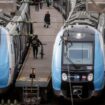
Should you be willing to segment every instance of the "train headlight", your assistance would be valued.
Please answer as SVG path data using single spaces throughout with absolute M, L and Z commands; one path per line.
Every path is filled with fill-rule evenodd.
M 82 38 L 82 34 L 81 33 L 77 33 L 76 37 L 77 39 L 81 39 Z
M 81 39 L 85 37 L 85 34 L 81 33 L 77 33 L 74 37 L 77 39 Z
M 62 79 L 63 81 L 67 81 L 67 74 L 66 73 L 62 73 Z
M 91 72 L 89 75 L 88 73 L 87 79 L 88 81 L 92 81 L 93 79 L 93 74 Z

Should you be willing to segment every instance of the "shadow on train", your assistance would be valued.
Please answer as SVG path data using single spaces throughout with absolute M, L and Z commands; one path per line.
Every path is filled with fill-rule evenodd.
M 39 92 L 41 92 L 40 97 L 41 97 L 41 101 L 40 104 L 49 105 L 85 105 L 83 104 L 88 105 L 90 104 L 93 105 L 91 104 L 96 105 L 105 105 L 105 88 L 103 91 L 101 95 L 97 97 L 94 98 L 94 96 L 92 99 L 81 101 L 79 100 L 74 102 L 74 99 L 71 100 L 73 101 L 62 98 L 64 97 L 59 97 L 55 96 L 54 92 L 53 91 L 51 81 L 50 82 L 49 87 L 47 95 L 47 98 L 45 95 L 44 96 L 42 91 Z M 23 103 L 23 99 L 24 99 L 23 95 L 22 91 L 23 93 L 23 88 L 19 88 L 15 87 L 15 84 L 14 84 L 10 86 L 10 90 L 9 88 L 8 91 L 4 94 L 5 93 L 1 94 L 0 95 L 0 104 L 3 99 L 5 103 L 7 103 L 9 99 L 11 102 L 12 103 L 14 103 L 14 100 L 17 100 L 18 103 L 20 103 L 20 105 L 24 104 Z
M 85 105 L 83 104 L 87 105 L 91 104 L 89 105 L 105 105 L 105 88 L 104 90 L 102 94 L 101 96 L 100 94 L 100 96 L 96 98 L 96 97 L 89 100 L 82 101 L 84 100 L 80 101 L 75 101 L 74 103 L 74 100 L 70 101 L 72 100 L 67 100 L 62 97 L 58 97 L 54 95 L 52 90 L 51 88 L 47 95 L 47 99 L 43 99 L 42 97 L 40 104 L 49 105 Z M 16 100 L 17 100 L 18 103 L 22 104 L 22 101 L 24 97 L 21 96 L 23 96 L 22 93 L 22 88 L 16 88 L 13 84 L 10 88 L 10 91 L 9 91 L 2 95 L 0 95 L 0 104 L 2 100 L 3 99 L 5 103 L 9 100 L 12 102 L 10 103 L 13 103 L 15 99 Z
M 103 94 L 97 97 L 94 97 L 88 100 L 83 100 L 85 101 L 81 100 L 83 101 L 78 100 L 80 101 L 75 101 L 74 103 L 74 100 L 70 101 L 72 100 L 67 100 L 62 97 L 58 98 L 56 96 L 54 100 L 53 98 L 54 101 L 52 102 L 57 102 L 53 105 L 57 105 L 55 104 L 60 105 L 105 105 L 105 88 Z

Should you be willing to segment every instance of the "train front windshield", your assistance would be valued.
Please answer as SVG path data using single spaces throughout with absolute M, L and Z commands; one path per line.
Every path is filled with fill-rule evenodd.
M 80 64 L 88 65 L 92 65 L 93 63 L 93 50 L 92 43 L 83 43 L 77 42 L 79 43 L 75 42 L 74 43 L 72 42 L 73 43 L 67 42 L 67 44 L 64 44 L 63 53 L 63 64 L 78 64 L 82 65 Z

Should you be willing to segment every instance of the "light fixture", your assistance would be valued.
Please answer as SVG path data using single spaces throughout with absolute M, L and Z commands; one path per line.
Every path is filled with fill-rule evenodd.
M 89 82 L 93 80 L 93 74 L 91 72 L 87 77 L 87 79 Z
M 81 33 L 77 33 L 76 36 L 77 39 L 81 39 L 82 38 L 82 34 Z
M 66 73 L 62 73 L 62 79 L 63 81 L 67 81 L 67 74 Z

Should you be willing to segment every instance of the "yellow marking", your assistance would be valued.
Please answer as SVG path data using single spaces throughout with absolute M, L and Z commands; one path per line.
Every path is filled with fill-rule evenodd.
M 32 81 L 30 78 L 24 77 L 22 77 L 17 80 L 19 81 Z M 44 81 L 48 81 L 48 78 L 36 78 L 38 79 L 33 79 L 33 81 L 39 81 L 39 82 Z

